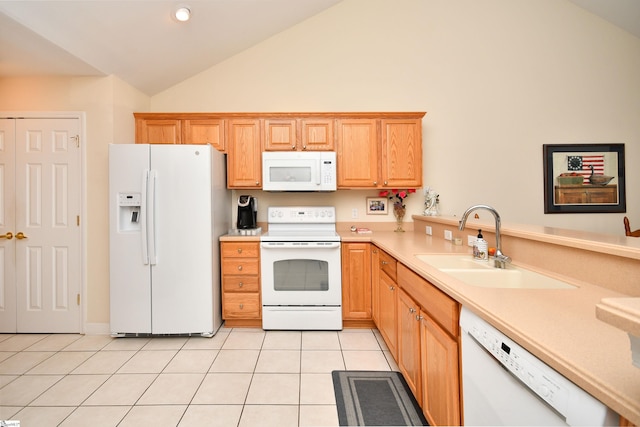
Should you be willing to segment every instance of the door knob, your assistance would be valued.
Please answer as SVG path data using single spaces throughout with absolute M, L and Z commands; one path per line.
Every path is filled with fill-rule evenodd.
M 0 239 L 4 239 L 11 240 L 13 238 L 13 234 L 10 232 L 5 233 L 7 234 L 1 235 L 0 234 Z
M 15 237 L 17 238 L 15 239 L 21 240 L 29 237 L 27 236 L 22 232 L 18 232 Z

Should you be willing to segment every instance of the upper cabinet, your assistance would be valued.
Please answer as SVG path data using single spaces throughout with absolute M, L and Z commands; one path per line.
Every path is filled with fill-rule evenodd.
M 231 119 L 228 125 L 227 168 L 227 184 L 229 188 L 238 188 L 257 189 L 261 188 L 262 167 L 260 119 Z
M 268 118 L 264 120 L 264 151 L 335 151 L 334 120 L 335 119 L 311 118 L 304 118 L 300 119 L 290 118 L 285 119 L 281 118 Z
M 156 119 L 152 118 L 146 119 L 136 119 L 136 128 L 135 143 L 142 143 L 167 144 L 182 144 L 182 121 L 178 119 Z
M 350 118 L 338 120 L 338 161 L 338 188 L 422 188 L 422 134 L 421 121 L 424 113 L 408 114 L 403 118 L 399 112 L 397 117 L 392 117 L 377 119 Z
M 225 122 L 224 118 L 207 117 L 200 114 L 196 117 L 190 117 L 184 114 L 164 113 L 134 113 L 136 130 L 135 143 L 162 144 L 209 144 L 220 151 L 225 151 Z
M 425 112 L 413 112 L 293 113 L 282 113 L 134 113 L 136 125 L 135 143 L 170 144 L 208 144 L 227 154 L 228 174 L 228 187 L 242 189 L 262 189 L 262 151 L 337 151 L 337 189 L 368 188 L 420 188 L 422 184 L 422 119 Z
M 381 174 L 382 186 L 396 188 L 403 187 L 422 188 L 422 139 L 421 120 L 415 119 L 382 119 L 381 124 L 382 131 Z

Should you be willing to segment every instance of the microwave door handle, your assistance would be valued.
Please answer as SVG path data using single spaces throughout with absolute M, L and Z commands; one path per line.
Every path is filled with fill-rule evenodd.
M 316 185 L 319 186 L 321 185 L 322 161 L 319 159 L 318 161 L 317 159 L 316 176 Z

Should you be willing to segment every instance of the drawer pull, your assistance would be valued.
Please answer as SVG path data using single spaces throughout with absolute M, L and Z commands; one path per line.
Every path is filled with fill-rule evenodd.
M 242 253 L 242 248 L 238 248 L 237 251 L 239 254 Z
M 238 286 L 241 288 L 242 288 L 244 284 L 242 283 L 244 282 L 239 282 Z
M 239 304 L 239 308 L 242 310 L 244 308 L 244 304 Z
M 243 268 L 242 265 L 240 265 L 237 267 L 239 271 L 242 271 Z

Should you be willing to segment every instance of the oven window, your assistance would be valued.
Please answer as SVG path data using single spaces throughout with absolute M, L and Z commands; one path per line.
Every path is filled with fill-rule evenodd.
M 324 261 L 307 259 L 295 259 L 293 260 L 287 260 L 277 261 L 273 263 L 274 273 L 274 289 L 277 291 L 327 291 L 329 286 L 328 283 L 328 262 Z
M 286 167 L 269 167 L 269 178 L 271 182 L 302 182 L 306 183 L 311 182 L 311 168 L 307 166 L 305 167 L 299 167 L 290 166 Z

